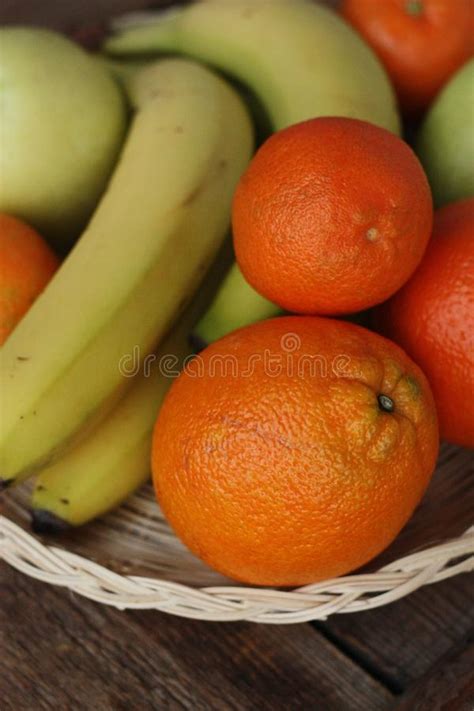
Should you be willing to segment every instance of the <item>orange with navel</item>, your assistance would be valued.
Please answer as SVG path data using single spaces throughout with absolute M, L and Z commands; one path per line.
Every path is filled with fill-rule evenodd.
M 233 229 L 236 257 L 246 280 L 261 294 L 288 311 L 311 314 L 341 314 L 359 311 L 384 301 L 404 284 L 421 261 L 432 228 L 432 202 L 428 182 L 419 161 L 406 143 L 388 131 L 363 121 L 345 118 L 318 118 L 294 125 L 271 136 L 259 150 L 239 182 L 233 204 Z
M 392 541 L 413 512 L 430 480 L 438 450 L 437 420 L 432 396 L 424 375 L 398 346 L 374 333 L 349 323 L 324 318 L 290 316 L 263 322 L 238 330 L 211 345 L 190 363 L 174 383 L 159 414 L 153 436 L 152 471 L 159 502 L 174 531 L 194 553 L 226 576 L 252 584 L 293 586 L 344 574 L 369 561 Z

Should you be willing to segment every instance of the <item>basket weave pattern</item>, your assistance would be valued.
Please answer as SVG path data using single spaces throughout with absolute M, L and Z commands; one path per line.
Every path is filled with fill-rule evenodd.
M 310 585 L 292 591 L 247 587 L 232 583 L 211 570 L 190 554 L 173 534 L 160 512 L 150 486 L 145 487 L 117 511 L 52 545 L 28 533 L 28 487 L 20 487 L 7 494 L 0 521 L 0 557 L 19 571 L 44 582 L 66 588 L 82 596 L 119 609 L 153 609 L 183 617 L 214 621 L 243 620 L 271 624 L 293 623 L 327 619 L 331 614 L 359 612 L 382 606 L 401 598 L 423 586 L 474 570 L 474 533 L 473 518 L 472 453 L 445 445 L 441 451 L 436 473 L 420 508 L 374 572 L 355 574 Z
M 6 562 L 27 575 L 51 584 L 66 587 L 80 595 L 120 609 L 154 609 L 184 617 L 214 621 L 228 621 L 243 620 L 273 624 L 292 623 L 326 619 L 330 614 L 356 612 L 381 606 L 398 599 L 426 584 L 437 582 L 474 568 L 474 526 L 458 538 L 410 555 L 384 567 L 375 573 L 342 577 L 307 586 L 291 592 L 268 589 L 222 586 L 196 589 L 177 583 L 136 576 L 123 576 L 72 552 L 53 547 L 47 547 L 4 516 L 0 516 L 0 551 Z

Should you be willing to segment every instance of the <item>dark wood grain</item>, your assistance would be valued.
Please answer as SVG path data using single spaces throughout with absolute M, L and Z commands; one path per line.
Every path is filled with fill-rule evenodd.
M 466 640 L 465 644 L 450 651 L 449 655 L 445 658 L 407 692 L 395 707 L 393 711 L 472 711 L 474 707 L 474 647 L 473 638 Z
M 339 645 L 350 655 L 379 678 L 394 692 L 401 692 L 433 666 L 452 646 L 460 643 L 474 626 L 474 575 L 466 574 L 445 582 L 426 587 L 395 603 L 369 612 L 352 615 L 336 615 L 318 627 L 335 643 Z
M 110 18 L 121 14 L 145 9 L 162 8 L 172 5 L 184 4 L 193 0 L 48 0 L 3 0 L 0 4 L 0 24 L 31 24 L 53 28 L 67 32 L 71 32 L 91 26 L 104 26 Z M 340 0 L 319 0 L 325 5 L 336 6 Z
M 391 708 L 393 698 L 385 688 L 362 670 L 309 625 L 278 627 L 238 623 L 216 624 L 183 620 L 152 612 L 122 613 L 76 597 L 66 591 L 37 583 L 0 563 L 0 640 L 2 667 L 0 678 L 1 709 L 27 711 L 35 709 L 93 709 L 99 711 L 126 709 L 191 709 L 195 711 L 219 711 L 261 708 L 265 710 L 314 709 L 321 711 L 374 711 Z
M 0 5 L 0 24 L 31 24 L 53 28 L 68 32 L 91 25 L 98 25 L 105 24 L 108 19 L 123 13 L 155 7 L 164 7 L 177 3 L 169 0 L 60 0 L 45 2 L 45 0 L 4 0 Z

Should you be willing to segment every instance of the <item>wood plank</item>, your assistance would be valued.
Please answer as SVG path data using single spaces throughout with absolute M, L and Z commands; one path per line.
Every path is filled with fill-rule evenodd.
M 128 12 L 155 7 L 164 7 L 178 3 L 171 0 L 99 0 L 78 2 L 78 0 L 63 0 L 59 2 L 40 0 L 4 0 L 0 5 L 0 24 L 17 24 L 24 23 L 50 27 L 67 32 L 73 32 L 79 28 L 86 28 L 93 25 L 98 26 L 104 25 L 109 18 Z
M 426 672 L 455 645 L 459 645 L 474 626 L 474 575 L 468 574 L 432 586 L 428 586 L 393 604 L 371 611 L 358 614 L 333 616 L 326 622 L 315 625 L 333 642 L 396 693 L 400 693 Z
M 95 711 L 116 711 L 120 709 L 191 709 L 195 711 L 219 711 L 261 708 L 271 710 L 309 708 L 321 711 L 375 711 L 391 707 L 393 698 L 386 689 L 353 663 L 308 625 L 276 627 L 238 623 L 217 624 L 184 620 L 152 612 L 122 613 L 79 598 L 67 592 L 29 579 L 2 563 L 0 567 L 0 646 L 2 650 L 2 672 L 0 676 L 0 696 L 4 710 L 67 709 L 91 708 Z
M 180 4 L 184 4 L 191 0 L 84 0 L 80 2 L 76 0 L 62 0 L 58 2 L 51 0 L 4 0 L 0 5 L 0 24 L 25 23 L 51 27 L 65 31 L 70 31 L 89 24 L 102 24 L 110 18 L 128 12 L 145 9 L 150 9 Z M 319 0 L 324 4 L 336 6 L 339 0 Z
M 472 711 L 474 707 L 474 644 L 472 639 L 468 639 L 464 645 L 454 650 L 409 690 L 395 707 L 393 711 Z

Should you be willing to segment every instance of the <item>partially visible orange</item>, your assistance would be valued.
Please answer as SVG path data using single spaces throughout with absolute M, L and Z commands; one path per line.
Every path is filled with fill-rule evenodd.
M 226 576 L 253 584 L 293 586 L 344 574 L 369 561 L 389 544 L 408 520 L 430 480 L 439 447 L 436 414 L 430 389 L 422 372 L 397 345 L 363 328 L 342 321 L 313 317 L 290 316 L 261 322 L 239 330 L 214 343 L 193 360 L 174 383 L 159 413 L 153 436 L 152 466 L 154 482 L 161 507 L 176 533 L 194 553 Z
M 49 281 L 59 265 L 59 261 L 52 250 L 38 233 L 28 225 L 15 217 L 2 213 L 0 217 L 0 345 L 5 341 L 18 322 L 22 318 L 33 302 Z
M 432 386 L 439 416 L 441 437 L 456 444 L 474 447 L 474 198 L 446 205 L 435 213 L 433 236 L 421 265 L 404 288 L 378 310 L 376 316 L 379 328 L 400 344 L 423 369 Z
M 395 86 L 402 108 L 411 113 L 416 113 L 426 108 L 449 78 L 474 52 L 474 6 L 472 0 L 343 0 L 341 11 L 343 15 L 361 34 L 373 48 L 385 66 Z
M 432 228 L 432 200 L 427 180 L 418 159 L 406 143 L 386 130 L 359 120 L 344 118 L 318 118 L 294 125 L 271 136 L 259 150 L 241 179 L 236 191 L 233 206 L 233 228 L 236 257 L 246 279 L 260 293 L 286 310 L 306 314 L 345 314 L 362 310 L 385 300 L 403 285 L 421 261 Z

